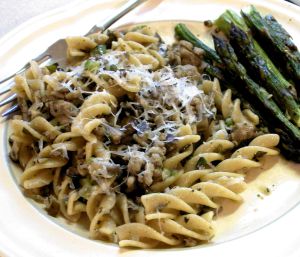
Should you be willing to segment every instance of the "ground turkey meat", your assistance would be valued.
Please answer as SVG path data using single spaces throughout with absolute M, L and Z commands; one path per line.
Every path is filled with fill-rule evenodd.
M 51 115 L 55 116 L 53 117 L 61 116 L 74 117 L 78 114 L 79 110 L 78 108 L 71 103 L 63 100 L 58 100 L 56 101 L 52 101 L 48 102 L 48 104 L 50 111 Z
M 241 123 L 235 124 L 233 128 L 233 132 L 231 133 L 232 139 L 232 140 L 238 142 L 236 143 L 240 143 L 243 141 L 254 138 L 256 135 L 256 128 L 253 124 L 244 122 L 246 123 Z
M 141 171 L 143 164 L 144 166 L 145 161 L 139 157 L 137 156 L 132 156 L 129 160 L 127 168 L 128 168 L 128 172 L 131 174 L 137 174 Z

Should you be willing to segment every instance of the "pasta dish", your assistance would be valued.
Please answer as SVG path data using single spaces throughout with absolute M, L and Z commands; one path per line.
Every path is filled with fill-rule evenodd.
M 184 40 L 178 41 L 172 45 L 166 45 L 157 33 L 148 26 L 138 26 L 126 32 L 112 32 L 92 34 L 86 37 L 67 37 L 68 53 L 72 65 L 64 69 L 56 65 L 42 67 L 31 61 L 31 68 L 24 74 L 16 75 L 13 91 L 17 94 L 21 113 L 11 120 L 12 132 L 9 139 L 11 148 L 10 158 L 19 164 L 23 171 L 20 183 L 26 195 L 43 204 L 49 215 L 56 216 L 61 215 L 73 223 L 84 217 L 89 221 L 89 234 L 91 238 L 117 243 L 121 247 L 153 248 L 158 247 L 193 246 L 210 241 L 216 232 L 214 223 L 220 206 L 220 198 L 239 202 L 243 200 L 240 194 L 247 186 L 244 180 L 247 169 L 261 166 L 260 159 L 267 155 L 278 155 L 276 148 L 280 136 L 268 132 L 260 123 L 260 119 L 247 103 L 233 97 L 230 89 L 224 90 L 219 80 L 206 75 L 203 71 L 206 64 L 203 60 L 203 51 Z

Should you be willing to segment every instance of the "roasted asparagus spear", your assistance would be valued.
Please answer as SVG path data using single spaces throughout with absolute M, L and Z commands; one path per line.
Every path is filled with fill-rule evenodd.
M 239 85 L 238 90 L 244 91 L 248 96 L 247 98 L 252 100 L 253 105 L 259 110 L 259 114 L 268 125 L 270 129 L 278 133 L 281 137 L 281 147 L 285 156 L 294 160 L 295 161 L 300 162 L 300 130 L 287 119 L 278 106 L 273 100 L 265 89 L 261 87 L 249 77 L 245 68 L 239 61 L 231 45 L 223 39 L 214 36 L 214 42 L 216 51 L 226 66 L 226 70 L 228 73 L 228 77 L 235 81 L 235 85 Z
M 206 67 L 204 69 L 204 73 L 207 74 L 212 77 L 218 78 L 226 88 L 230 88 L 231 89 L 233 94 L 237 97 L 242 98 L 241 94 L 238 94 L 237 90 L 232 86 L 231 86 L 225 78 L 223 71 L 219 68 L 223 65 L 221 60 L 217 54 L 214 49 L 211 48 L 206 45 L 199 39 L 187 28 L 185 24 L 180 23 L 175 26 L 175 33 L 178 38 L 181 39 L 185 40 L 191 43 L 195 46 L 200 48 L 205 51 L 204 52 L 204 56 L 205 60 L 207 63 Z
M 204 56 L 206 60 L 207 61 L 217 63 L 221 63 L 221 61 L 219 57 L 214 50 L 209 47 L 206 45 L 200 40 L 188 29 L 187 28 L 185 24 L 180 23 L 175 26 L 175 34 L 181 39 L 183 39 L 191 43 L 195 46 L 200 48 L 204 50 L 205 53 Z
M 218 67 L 208 65 L 204 71 L 211 76 L 219 79 L 224 84 L 230 88 L 234 85 L 236 86 L 235 90 L 238 92 L 237 96 L 242 98 L 242 99 L 252 103 L 252 106 L 262 120 L 264 124 L 268 125 L 270 131 L 278 133 L 281 137 L 281 141 L 280 146 L 284 155 L 288 158 L 297 162 L 300 162 L 300 130 L 288 120 L 274 101 L 270 98 L 270 94 L 253 81 L 248 75 L 244 67 L 238 63 L 237 58 L 232 48 L 229 48 L 229 57 L 232 53 L 232 60 L 236 61 L 228 66 L 229 62 L 229 58 L 227 62 L 222 63 L 221 59 L 218 55 Z M 193 37 L 184 37 L 188 34 L 192 34 L 186 26 L 177 25 L 178 29 L 176 30 L 177 36 L 194 44 L 195 40 L 189 40 Z M 214 51 L 198 39 L 196 40 L 201 42 L 201 44 L 205 45 L 204 51 L 209 48 L 209 52 Z M 216 55 L 210 55 L 206 54 L 206 59 Z M 201 48 L 200 44 L 197 46 Z
M 293 80 L 297 88 L 299 95 L 300 93 L 300 54 L 296 46 L 293 42 L 290 35 L 288 33 L 277 21 L 274 17 L 269 15 L 263 18 L 253 5 L 249 7 L 244 9 L 241 12 L 244 19 L 254 35 L 255 38 L 268 54 L 274 63 L 283 71 L 285 76 Z
M 300 106 L 295 95 L 293 93 L 293 85 L 286 80 L 285 79 L 258 44 L 247 31 L 245 25 L 241 26 L 242 21 L 236 22 L 240 17 L 232 11 L 227 11 L 217 20 L 216 25 L 228 36 L 240 59 L 252 76 L 254 78 L 256 78 L 256 82 L 265 87 L 273 96 L 275 101 L 279 105 L 283 112 L 287 112 L 295 124 L 300 128 Z

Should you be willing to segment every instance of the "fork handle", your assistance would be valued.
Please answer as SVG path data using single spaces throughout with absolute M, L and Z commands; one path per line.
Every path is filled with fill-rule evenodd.
M 91 33 L 103 32 L 122 17 L 129 12 L 139 5 L 146 1 L 147 0 L 130 0 L 119 9 L 116 12 L 116 13 L 111 16 L 107 18 L 99 24 L 96 25 L 92 27 L 92 29 L 85 35 L 93 34 Z

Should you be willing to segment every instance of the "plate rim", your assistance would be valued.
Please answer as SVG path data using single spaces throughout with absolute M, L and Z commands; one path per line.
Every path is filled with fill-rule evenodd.
M 10 41 L 18 32 L 25 28 L 27 28 L 31 26 L 35 23 L 40 20 L 48 19 L 49 17 L 58 15 L 58 16 L 65 12 L 65 10 L 76 8 L 81 5 L 83 4 L 84 0 L 78 0 L 74 2 L 65 6 L 60 7 L 45 13 L 39 15 L 34 17 L 23 23 L 18 26 L 0 38 L 0 45 L 5 44 L 6 41 Z M 300 7 L 282 0 L 265 0 L 261 2 L 271 2 L 275 4 L 283 4 L 283 3 L 290 7 L 287 8 L 298 9 L 299 12 L 300 11 Z M 12 249 L 5 249 L 8 247 L 4 247 L 0 245 L 0 255 L 2 254 L 8 256 L 18 256 L 13 253 Z M 238 1 L 244 2 L 248 2 L 248 0 L 240 0 Z M 191 251 L 199 248 L 192 249 L 194 248 L 190 249 L 184 249 L 186 250 L 190 250 Z M 97 2 L 93 0 L 87 2 L 91 3 L 95 2 Z M 109 0 L 105 0 L 102 2 L 110 2 Z M 281 219 L 283 215 L 275 219 Z M 299 204 L 298 204 L 291 209 L 296 208 Z M 243 237 L 247 237 L 249 235 L 245 234 L 247 235 L 243 235 Z M 235 239 L 234 240 L 234 241 L 239 240 L 239 238 Z M 61 18 L 65 18 L 68 16 L 64 16 Z M 272 224 L 270 224 L 265 225 L 268 226 Z M 251 232 L 251 234 L 253 233 L 255 232 Z M 120 2 L 120 0 L 117 1 Z M 75 14 L 71 15 L 72 16 Z M 227 240 L 226 243 L 228 242 Z

